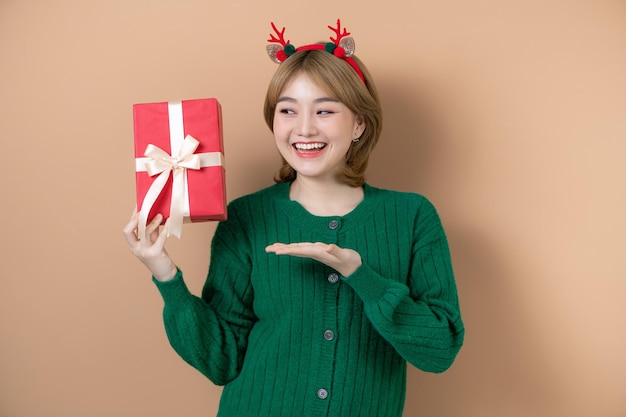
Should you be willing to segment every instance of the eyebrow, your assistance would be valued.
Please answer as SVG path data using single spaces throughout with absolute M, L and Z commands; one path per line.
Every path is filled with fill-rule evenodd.
M 333 102 L 339 102 L 339 100 L 329 97 L 321 97 L 314 100 L 314 103 Z M 296 102 L 298 101 L 294 98 L 287 96 L 278 97 L 277 104 L 281 102 Z

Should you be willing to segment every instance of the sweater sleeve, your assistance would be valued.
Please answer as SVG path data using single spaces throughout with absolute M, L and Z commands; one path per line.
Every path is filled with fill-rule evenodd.
M 242 249 L 241 238 L 237 239 L 237 233 L 231 225 L 237 221 L 228 221 L 219 224 L 214 235 L 211 251 L 211 263 L 208 276 L 201 297 L 191 294 L 183 280 L 182 272 L 179 271 L 173 280 L 166 282 L 154 281 L 165 302 L 163 316 L 166 333 L 173 348 L 184 360 L 218 385 L 223 385 L 231 381 L 239 374 L 247 345 L 247 338 L 255 319 L 252 307 L 252 288 L 249 281 L 249 267 L 250 263 Z
M 433 206 L 427 200 L 418 214 L 413 233 L 413 249 L 411 255 L 411 267 L 407 283 L 381 275 L 364 262 L 359 269 L 349 276 L 343 278 L 355 291 L 364 303 L 365 312 L 374 327 L 396 350 L 402 357 L 414 366 L 424 371 L 438 373 L 445 371 L 452 365 L 463 343 L 464 337 L 464 326 L 461 317 L 456 286 L 454 279 L 447 240 L 437 214 Z

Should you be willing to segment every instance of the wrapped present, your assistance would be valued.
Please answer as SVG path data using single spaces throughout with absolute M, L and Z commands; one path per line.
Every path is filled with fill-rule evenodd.
M 143 235 L 147 223 L 159 212 L 166 219 L 170 217 L 169 233 L 180 238 L 183 222 L 217 221 L 226 219 L 226 205 L 225 180 L 221 112 L 221 107 L 217 99 L 199 99 L 170 102 L 137 104 L 133 105 L 136 172 L 137 207 L 139 211 L 139 232 Z

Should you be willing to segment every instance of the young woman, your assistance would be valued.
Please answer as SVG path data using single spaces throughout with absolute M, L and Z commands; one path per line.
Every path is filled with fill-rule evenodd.
M 270 54 L 280 64 L 269 86 L 265 103 L 265 117 L 284 162 L 274 185 L 229 203 L 227 220 L 218 225 L 212 243 L 210 269 L 200 298 L 190 293 L 180 271 L 164 249 L 168 222 L 159 233 L 160 215 L 147 226 L 146 236 L 137 236 L 138 222 L 136 214 L 125 228 L 125 235 L 135 255 L 148 267 L 165 302 L 164 321 L 169 340 L 180 356 L 216 384 L 225 385 L 219 407 L 219 417 L 286 416 L 401 417 L 405 398 L 407 362 L 427 372 L 443 372 L 451 366 L 463 342 L 464 332 L 446 237 L 434 206 L 422 195 L 379 189 L 365 183 L 364 174 L 368 158 L 380 135 L 382 116 L 377 92 L 367 69 L 352 53 L 353 44 L 347 43 L 338 23 L 333 42 L 294 48 L 274 26 L 278 37 L 272 36 Z

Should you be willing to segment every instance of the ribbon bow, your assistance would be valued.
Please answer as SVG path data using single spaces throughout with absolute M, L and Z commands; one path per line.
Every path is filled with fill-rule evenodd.
M 180 239 L 184 214 L 184 196 L 186 176 L 186 169 L 198 170 L 204 166 L 201 162 L 200 156 L 194 153 L 199 145 L 199 141 L 188 134 L 184 139 L 177 155 L 172 156 L 162 149 L 152 144 L 147 145 L 144 154 L 147 158 L 145 169 L 151 177 L 159 174 L 149 188 L 144 198 L 139 216 L 139 230 L 140 236 L 144 236 L 149 214 L 156 200 L 164 188 L 172 172 L 173 180 L 170 208 L 170 224 L 168 235 L 174 235 Z

